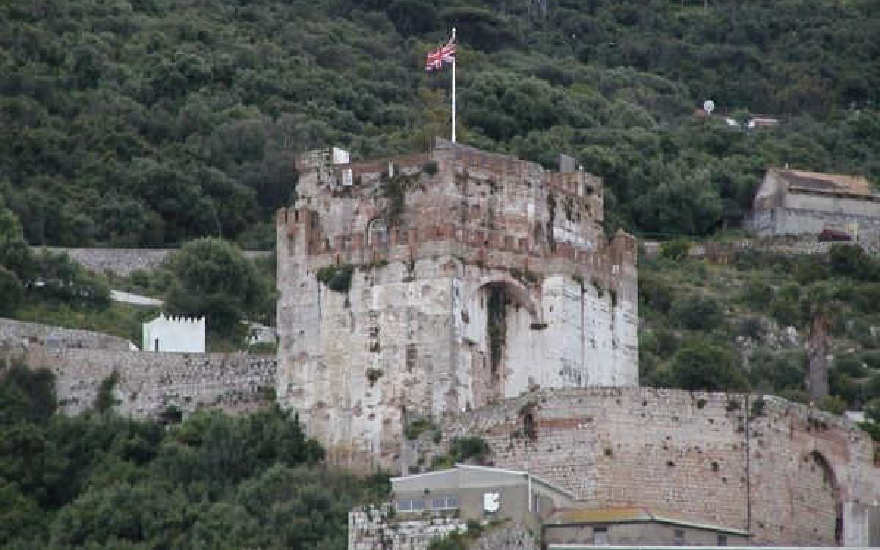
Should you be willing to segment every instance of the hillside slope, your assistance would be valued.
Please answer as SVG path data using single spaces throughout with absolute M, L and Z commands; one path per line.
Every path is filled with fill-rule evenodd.
M 255 1 L 87 0 L 78 2 L 11 0 L 0 6 L 0 179 L 0 196 L 19 216 L 30 244 L 172 245 L 194 236 L 219 234 L 253 247 L 272 247 L 271 211 L 291 200 L 294 182 L 291 166 L 294 153 L 310 147 L 340 143 L 359 157 L 424 148 L 430 136 L 446 132 L 448 74 L 424 75 L 422 56 L 456 24 L 461 40 L 458 89 L 463 142 L 552 164 L 558 151 L 572 154 L 607 181 L 608 225 L 641 232 L 703 234 L 739 221 L 765 166 L 784 163 L 816 170 L 838 170 L 880 177 L 880 115 L 877 110 L 880 85 L 880 18 L 871 0 L 713 0 L 707 4 L 694 0 L 557 0 L 411 0 Z M 693 111 L 707 97 L 715 100 L 719 111 L 743 119 L 749 111 L 779 116 L 781 127 L 754 133 L 732 130 L 719 120 L 694 119 Z

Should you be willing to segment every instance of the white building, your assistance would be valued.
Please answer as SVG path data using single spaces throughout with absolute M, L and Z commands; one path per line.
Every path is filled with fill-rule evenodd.
M 205 353 L 205 317 L 168 316 L 162 314 L 149 322 L 143 324 L 143 351 Z

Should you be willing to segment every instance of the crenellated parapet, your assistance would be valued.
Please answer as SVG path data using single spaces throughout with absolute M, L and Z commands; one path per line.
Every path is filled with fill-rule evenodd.
M 603 229 L 603 192 L 601 179 L 578 168 L 556 173 L 530 162 L 439 140 L 431 152 L 354 163 L 338 148 L 306 153 L 298 161 L 297 203 L 277 213 L 279 366 L 278 398 L 282 404 L 296 408 L 310 432 L 324 441 L 340 461 L 371 457 L 390 466 L 408 425 L 420 418 L 434 418 L 480 406 L 534 387 L 631 386 L 637 384 L 637 275 L 634 237 L 621 232 L 608 240 Z

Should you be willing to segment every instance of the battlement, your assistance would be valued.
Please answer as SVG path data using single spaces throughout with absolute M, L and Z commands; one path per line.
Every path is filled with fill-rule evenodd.
M 537 387 L 637 386 L 637 282 L 635 238 L 622 232 L 607 239 L 603 226 L 603 191 L 601 179 L 575 166 L 574 158 L 561 158 L 562 172 L 549 171 L 534 163 L 439 140 L 430 152 L 357 162 L 338 150 L 309 151 L 298 159 L 299 179 L 296 204 L 277 213 L 279 369 L 278 401 L 296 409 L 310 434 L 319 438 L 334 452 L 392 463 L 408 423 L 417 418 L 439 418 Z
M 382 261 L 418 259 L 424 253 L 435 254 L 435 247 L 421 245 L 446 242 L 449 253 L 480 264 L 497 252 L 504 253 L 504 261 L 523 269 L 536 259 L 567 259 L 567 273 L 585 275 L 580 267 L 599 268 L 610 245 L 603 235 L 603 194 L 601 178 L 580 170 L 564 173 L 547 171 L 536 164 L 441 141 L 432 152 L 359 162 L 347 162 L 347 155 L 333 154 L 330 149 L 303 154 L 296 163 L 300 172 L 297 203 L 293 207 L 279 210 L 277 217 L 279 241 L 291 256 L 307 256 L 317 265 L 336 263 L 367 264 Z M 334 157 L 343 158 L 345 163 L 332 163 Z

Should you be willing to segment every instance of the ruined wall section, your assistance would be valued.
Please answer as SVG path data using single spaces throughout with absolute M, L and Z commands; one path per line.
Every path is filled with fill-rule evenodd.
M 131 350 L 133 345 L 129 340 L 103 333 L 76 329 L 68 329 L 56 326 L 27 322 L 4 318 L 0 318 L 0 349 L 11 351 L 16 350 L 23 351 L 32 346 L 44 346 L 55 349 L 60 348 L 69 348 Z
M 136 270 L 153 270 L 161 266 L 171 254 L 175 253 L 179 249 L 137 248 L 76 248 L 31 246 L 31 250 L 38 254 L 44 250 L 59 254 L 65 254 L 88 270 L 97 273 L 112 272 L 119 276 L 127 276 Z M 271 257 L 271 251 L 250 251 L 243 251 L 244 256 L 252 260 Z
M 752 531 L 756 544 L 833 545 L 838 540 L 851 546 L 867 546 L 865 519 L 850 511 L 866 507 L 877 510 L 880 487 L 880 466 L 873 461 L 874 445 L 869 436 L 845 419 L 768 395 L 756 405 L 757 396 L 643 388 L 587 388 L 583 389 L 543 390 L 473 411 L 443 426 L 443 445 L 460 436 L 480 436 L 490 444 L 494 466 L 525 470 L 570 490 L 589 507 L 643 506 L 713 523 Z M 423 462 L 430 463 L 431 445 L 422 441 Z
M 60 409 L 67 414 L 76 414 L 92 408 L 102 382 L 116 372 L 119 378 L 112 393 L 117 403 L 115 410 L 122 414 L 140 417 L 157 417 L 172 406 L 186 414 L 205 407 L 217 408 L 230 412 L 243 412 L 271 405 L 273 401 L 276 370 L 275 357 L 243 354 L 221 354 L 148 353 L 107 349 L 49 349 L 42 346 L 31 346 L 22 357 L 31 369 L 47 368 L 56 376 L 56 390 Z
M 318 153 L 306 155 L 299 164 L 298 200 L 292 208 L 280 210 L 277 217 L 279 362 L 278 397 L 281 404 L 298 409 L 309 433 L 324 441 L 335 461 L 366 466 L 375 458 L 387 465 L 396 465 L 405 426 L 420 418 L 438 418 L 513 396 L 534 387 L 637 384 L 637 293 L 634 238 L 621 233 L 609 241 L 603 236 L 601 180 L 585 173 L 551 174 L 535 164 L 442 142 L 431 154 L 338 165 Z M 350 286 L 339 293 L 316 279 L 328 266 L 354 266 Z

